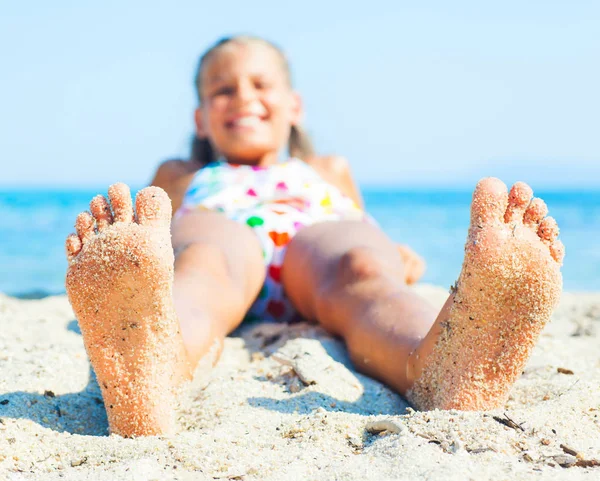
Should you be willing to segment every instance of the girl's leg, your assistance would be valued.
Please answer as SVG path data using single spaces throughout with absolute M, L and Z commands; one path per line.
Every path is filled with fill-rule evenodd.
M 436 310 L 406 286 L 403 265 L 395 244 L 378 228 L 363 222 L 344 221 L 321 223 L 305 228 L 296 235 L 288 247 L 282 270 L 282 279 L 286 293 L 302 315 L 311 320 L 318 320 L 327 330 L 344 338 L 354 364 L 361 371 L 379 379 L 403 394 L 410 387 L 406 370 L 409 356 L 427 334 L 434 322 L 437 314 Z
M 167 433 L 174 428 L 173 411 L 175 389 L 190 376 L 199 358 L 241 321 L 243 314 L 260 288 L 264 274 L 261 251 L 256 238 L 250 229 L 216 215 L 191 215 L 174 226 L 174 244 L 178 249 L 176 281 L 173 285 L 174 258 L 170 234 L 171 205 L 167 195 L 159 188 L 145 188 L 137 194 L 135 220 L 129 189 L 122 183 L 109 188 L 110 204 L 100 195 L 90 205 L 93 217 L 87 213 L 79 214 L 76 225 L 77 233 L 67 239 L 68 270 L 66 284 L 68 295 L 81 328 L 85 345 L 102 392 L 111 431 L 126 436 Z
M 259 240 L 250 227 L 230 220 L 217 213 L 207 211 L 188 214 L 172 224 L 173 245 L 175 252 L 175 271 L 173 297 L 184 343 L 192 367 L 213 348 L 220 352 L 223 339 L 240 324 L 256 297 L 265 280 L 265 269 Z
M 547 208 L 541 199 L 532 199 L 531 189 L 523 183 L 514 184 L 509 196 L 505 185 L 497 179 L 485 179 L 478 184 L 473 197 L 470 228 L 465 249 L 465 261 L 455 289 L 438 315 L 403 284 L 402 266 L 390 240 L 375 228 L 363 223 L 346 222 L 318 224 L 302 230 L 289 245 L 282 271 L 282 279 L 288 295 L 304 316 L 320 321 L 324 327 L 343 338 L 358 369 L 381 380 L 408 397 L 420 408 L 492 409 L 504 404 L 511 386 L 520 374 L 540 332 L 558 301 L 562 284 L 560 272 L 563 250 L 555 220 L 546 216 Z

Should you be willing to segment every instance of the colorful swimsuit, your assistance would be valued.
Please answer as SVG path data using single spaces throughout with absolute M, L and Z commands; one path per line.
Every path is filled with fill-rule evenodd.
M 264 259 L 267 270 L 265 284 L 249 312 L 249 317 L 269 318 L 280 321 L 291 321 L 297 314 L 285 294 L 279 278 L 286 247 L 296 233 L 303 227 L 320 222 L 340 220 L 366 220 L 366 214 L 349 198 L 345 196 L 335 187 L 324 181 L 314 169 L 299 159 L 292 160 L 266 167 L 261 167 L 230 164 L 224 161 L 213 162 L 198 171 L 185 195 L 182 206 L 177 213 L 178 217 L 194 209 L 203 209 L 220 212 L 235 221 L 247 224 L 257 233 L 262 246 Z

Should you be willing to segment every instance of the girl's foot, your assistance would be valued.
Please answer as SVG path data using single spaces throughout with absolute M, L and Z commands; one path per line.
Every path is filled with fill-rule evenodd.
M 559 300 L 562 284 L 560 269 L 564 252 L 562 244 L 557 240 L 558 226 L 552 217 L 545 217 L 547 209 L 543 201 L 532 198 L 532 189 L 524 183 L 515 183 L 509 195 L 504 184 L 497 179 L 489 178 L 479 182 L 473 196 L 471 219 L 462 271 L 453 294 L 447 302 L 432 329 L 410 358 L 408 368 L 409 378 L 416 380 L 406 396 L 420 409 L 436 409 L 486 410 L 503 406 L 508 396 L 510 388 L 520 374 L 541 331 Z
M 111 432 L 126 436 L 132 436 L 168 433 L 174 428 L 173 405 L 175 388 L 191 375 L 172 300 L 173 266 L 174 261 L 170 238 L 171 203 L 164 191 L 155 187 L 146 188 L 137 193 L 135 219 L 129 189 L 125 184 L 115 184 L 109 188 L 110 205 L 103 196 L 94 197 L 90 205 L 93 216 L 86 212 L 79 215 L 76 222 L 77 235 L 73 234 L 67 238 L 66 246 L 69 263 L 66 282 L 68 296 L 80 325 L 86 349 L 100 385 L 107 412 Z

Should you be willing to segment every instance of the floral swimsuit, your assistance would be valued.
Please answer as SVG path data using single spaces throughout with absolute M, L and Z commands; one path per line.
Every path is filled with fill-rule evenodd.
M 280 279 L 280 274 L 287 245 L 298 231 L 306 226 L 320 222 L 342 220 L 366 220 L 367 216 L 351 199 L 345 196 L 335 187 L 323 180 L 313 168 L 301 160 L 293 158 L 285 162 L 265 167 L 230 164 L 224 161 L 213 162 L 198 171 L 186 193 L 181 207 L 175 215 L 179 216 L 193 210 L 202 209 L 220 212 L 231 219 L 250 226 L 259 237 L 263 251 L 263 256 L 266 267 L 266 280 L 256 300 L 249 311 L 249 317 L 282 321 L 286 322 L 294 319 L 298 314 L 285 295 Z

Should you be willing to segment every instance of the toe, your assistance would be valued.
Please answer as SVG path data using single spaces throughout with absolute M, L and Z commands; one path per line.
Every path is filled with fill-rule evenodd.
M 100 195 L 94 197 L 90 203 L 90 208 L 91 212 L 95 219 L 98 231 L 102 231 L 113 222 L 113 218 L 109 203 L 104 196 Z
M 502 221 L 507 207 L 507 188 L 505 184 L 498 179 L 490 177 L 479 181 L 474 191 L 471 209 L 471 220 L 472 224 L 477 225 L 484 223 L 489 223 Z
M 541 221 L 538 230 L 538 236 L 543 240 L 553 243 L 557 238 L 559 234 L 559 228 L 557 223 L 553 217 L 547 217 Z
M 125 183 L 117 183 L 110 186 L 108 190 L 108 195 L 113 209 L 115 222 L 133 222 L 133 209 L 130 189 Z
M 563 260 L 565 253 L 565 251 L 563 243 L 559 240 L 555 240 L 550 246 L 550 252 L 554 260 L 558 262 L 561 266 L 563 264 Z
M 82 247 L 82 243 L 80 238 L 75 234 L 71 234 L 67 237 L 65 245 L 67 257 L 68 261 L 71 261 L 80 251 Z
M 537 230 L 539 224 L 548 213 L 548 209 L 544 201 L 538 198 L 534 198 L 529 205 L 526 210 L 524 214 L 523 220 L 526 225 L 533 228 Z
M 524 213 L 532 198 L 533 194 L 532 188 L 522 182 L 518 182 L 513 185 L 510 191 L 508 199 L 508 207 L 505 214 L 505 223 L 516 222 L 523 222 Z
M 136 199 L 136 211 L 139 225 L 168 225 L 171 220 L 172 211 L 171 202 L 168 196 L 164 190 L 158 187 L 147 187 L 138 192 Z
M 91 239 L 94 234 L 94 220 L 90 213 L 86 212 L 82 212 L 77 216 L 75 226 L 77 234 L 80 239 L 82 244 L 84 244 Z

